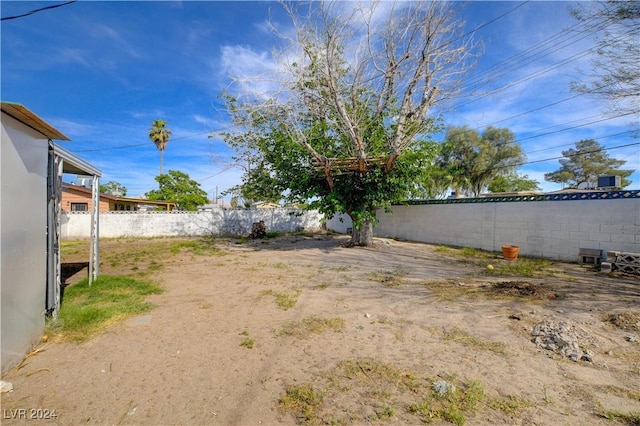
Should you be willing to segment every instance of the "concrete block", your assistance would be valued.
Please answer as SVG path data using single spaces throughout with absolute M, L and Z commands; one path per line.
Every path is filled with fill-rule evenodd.
M 602 242 L 607 242 L 611 241 L 611 235 L 607 233 L 595 232 L 593 232 L 589 234 L 589 239 L 593 241 Z
M 600 272 L 603 273 L 608 273 L 612 272 L 612 264 L 609 262 L 602 262 L 600 265 Z
M 572 240 L 589 240 L 589 233 L 587 232 L 582 232 L 570 231 L 569 234 L 569 238 Z
M 631 234 L 611 234 L 611 242 L 616 243 L 634 243 L 635 239 L 635 235 Z

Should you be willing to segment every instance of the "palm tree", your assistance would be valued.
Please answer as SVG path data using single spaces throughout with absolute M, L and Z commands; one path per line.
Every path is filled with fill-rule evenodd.
M 170 129 L 166 128 L 167 122 L 158 118 L 157 120 L 153 121 L 152 126 L 149 131 L 149 138 L 153 141 L 157 148 L 160 152 L 160 175 L 164 174 L 163 173 L 163 159 L 164 151 L 167 145 L 172 132 Z

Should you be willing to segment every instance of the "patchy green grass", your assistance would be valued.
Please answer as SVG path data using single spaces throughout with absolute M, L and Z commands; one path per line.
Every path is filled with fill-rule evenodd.
M 267 231 L 265 235 L 265 239 L 271 239 L 279 237 L 283 235 L 283 233 L 282 232 L 272 231 Z
M 460 280 L 448 279 L 450 280 L 432 281 L 424 283 L 425 287 L 434 293 L 438 300 L 445 301 L 454 301 L 459 298 L 474 299 L 479 298 L 497 300 L 516 300 L 521 301 L 525 300 L 529 303 L 540 303 L 554 299 L 558 299 L 564 297 L 549 285 L 544 283 L 531 283 L 523 280 L 505 281 L 487 284 L 478 285 L 473 282 L 464 282 Z
M 273 269 L 284 270 L 288 270 L 292 269 L 292 267 L 282 262 L 258 262 L 256 266 L 262 269 Z
M 327 267 L 322 269 L 322 271 L 326 270 L 327 271 L 331 271 L 344 272 L 348 271 L 353 268 L 352 266 L 348 265 L 342 265 L 340 266 L 333 266 Z
M 486 271 L 490 275 L 511 276 L 534 277 L 557 277 L 566 274 L 558 270 L 553 267 L 555 263 L 549 260 L 536 258 L 519 257 L 517 261 L 507 261 L 495 262 L 493 271 L 488 269 Z
M 189 253 L 196 256 L 223 256 L 227 253 L 215 246 L 215 240 L 211 238 L 185 239 L 160 238 L 142 239 L 132 239 L 117 239 L 118 245 L 101 256 L 101 264 L 107 265 L 112 268 L 119 268 L 134 271 L 136 276 L 145 276 L 162 269 L 166 263 L 171 261 L 174 257 L 182 253 Z
M 278 400 L 280 410 L 293 414 L 299 424 L 306 425 L 311 425 L 322 424 L 321 419 L 317 415 L 324 401 L 324 393 L 315 389 L 311 384 L 306 383 L 299 386 L 289 387 L 285 390 L 285 395 Z
M 566 273 L 554 267 L 556 262 L 544 259 L 525 257 L 520 256 L 516 261 L 507 261 L 503 259 L 501 253 L 493 252 L 467 247 L 458 248 L 439 245 L 435 249 L 436 252 L 452 256 L 459 259 L 462 263 L 475 265 L 484 269 L 485 273 L 489 275 L 504 276 L 541 277 L 561 277 L 568 278 Z M 486 267 L 491 264 L 491 268 Z
M 249 333 L 246 329 L 244 331 L 239 334 L 245 337 L 244 338 L 243 341 L 239 345 L 248 349 L 252 349 L 254 346 L 254 340 L 249 337 Z
M 435 247 L 435 251 L 438 253 L 446 254 L 450 254 L 454 252 L 455 248 L 447 246 L 442 245 L 438 245 Z
M 215 246 L 215 240 L 212 238 L 201 238 L 203 239 L 179 241 L 172 242 L 169 247 L 172 254 L 178 254 L 181 252 L 186 251 L 195 255 L 205 256 L 218 255 L 218 256 L 227 254 Z
M 387 287 L 396 287 L 403 283 L 404 281 L 403 277 L 407 274 L 407 271 L 398 266 L 392 270 L 386 271 L 382 271 L 374 272 L 367 274 L 368 278 L 372 281 L 380 283 Z
M 515 416 L 518 412 L 523 410 L 532 406 L 532 402 L 526 398 L 512 395 L 508 395 L 489 399 L 487 402 L 487 406 L 495 410 L 501 411 L 510 416 Z
M 615 395 L 620 397 L 629 399 L 634 400 L 640 402 L 640 392 L 632 389 L 622 388 L 617 386 L 609 385 L 599 385 L 593 387 L 597 390 L 611 395 Z
M 323 281 L 323 282 L 312 287 L 313 290 L 323 290 L 331 286 L 331 283 L 327 282 L 328 281 Z
M 87 278 L 65 289 L 60 311 L 58 318 L 47 323 L 47 333 L 55 335 L 64 340 L 81 341 L 87 339 L 97 332 L 111 325 L 128 317 L 141 314 L 152 309 L 152 305 L 145 301 L 146 295 L 162 293 L 161 288 L 150 282 L 119 276 L 99 276 L 89 287 Z
M 636 426 L 640 425 L 640 411 L 627 413 L 616 410 L 604 410 L 601 414 L 601 416 L 609 420 L 613 421 L 617 424 L 631 426 Z
M 281 336 L 291 336 L 299 338 L 307 338 L 313 334 L 320 334 L 328 331 L 339 332 L 343 330 L 344 326 L 344 319 L 340 318 L 322 318 L 313 316 L 311 317 L 303 318 L 301 321 L 285 323 L 280 330 L 276 331 L 276 335 Z
M 61 257 L 65 258 L 63 257 L 79 254 L 86 252 L 88 253 L 90 245 L 90 240 L 63 240 L 60 245 L 61 251 L 60 249 Z
M 412 369 L 406 370 L 396 364 L 369 357 L 342 360 L 326 370 L 315 375 L 303 383 L 288 387 L 278 400 L 279 408 L 293 417 L 298 424 L 309 425 L 384 424 L 391 422 L 402 424 L 449 424 L 463 425 L 471 419 L 482 422 L 479 412 L 491 419 L 489 411 L 500 412 L 517 422 L 520 412 L 534 406 L 527 398 L 512 395 L 488 397 L 480 381 L 460 378 L 455 374 L 440 373 L 431 375 L 418 367 L 419 373 Z M 635 426 L 633 414 L 607 411 L 600 415 L 622 423 Z
M 507 355 L 505 343 L 499 342 L 491 342 L 480 339 L 456 327 L 450 330 L 442 330 L 441 335 L 444 342 L 456 342 L 473 349 L 486 350 L 502 355 Z
M 479 260 L 495 258 L 495 254 L 487 251 L 474 248 L 464 247 L 458 250 L 461 257 L 467 258 L 471 258 Z
M 373 413 L 364 418 L 351 417 L 347 423 L 368 423 L 389 418 L 393 416 L 399 416 L 395 420 L 403 424 L 411 424 L 430 423 L 438 419 L 457 424 L 464 424 L 467 417 L 474 414 L 477 404 L 483 400 L 484 392 L 479 382 L 475 381 L 464 382 L 451 375 L 446 375 L 446 381 L 398 368 L 395 364 L 383 362 L 373 358 L 360 358 L 341 361 L 325 374 L 330 381 L 326 391 L 341 401 L 358 401 L 358 405 L 370 406 Z M 444 390 L 437 386 L 444 383 Z M 339 424 L 341 419 L 337 419 Z
M 284 310 L 292 309 L 296 304 L 298 298 L 301 293 L 299 289 L 295 289 L 294 293 L 277 292 L 273 290 L 266 290 L 261 294 L 265 295 L 269 295 L 274 297 L 278 306 L 279 307 Z
M 470 381 L 466 383 L 451 383 L 452 387 L 444 392 L 438 391 L 436 385 L 434 384 L 420 402 L 412 404 L 408 407 L 409 412 L 417 416 L 424 422 L 431 422 L 435 419 L 440 419 L 458 425 L 464 425 L 469 414 L 473 413 L 476 405 L 484 399 L 484 391 L 480 383 L 476 381 Z

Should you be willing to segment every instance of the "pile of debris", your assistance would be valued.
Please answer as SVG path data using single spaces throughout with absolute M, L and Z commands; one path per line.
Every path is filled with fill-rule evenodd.
M 553 291 L 551 287 L 544 283 L 534 284 L 524 281 L 507 281 L 505 282 L 496 282 L 489 287 L 489 290 L 495 293 L 516 297 L 528 297 L 540 299 L 548 299 L 546 298 L 554 299 L 558 297 Z
M 261 239 L 266 237 L 266 229 L 265 222 L 261 220 L 260 222 L 253 223 L 252 226 L 252 230 L 249 236 L 250 239 Z
M 622 312 L 620 313 L 610 313 L 604 316 L 603 321 L 609 323 L 622 330 L 631 331 L 640 331 L 640 312 Z
M 548 320 L 534 326 L 531 334 L 534 338 L 533 342 L 540 348 L 552 351 L 567 357 L 573 361 L 584 360 L 582 361 L 593 362 L 593 354 L 587 350 L 583 351 L 580 343 L 588 339 L 586 335 L 578 330 L 576 327 L 565 321 L 557 322 Z
M 635 253 L 612 251 L 608 251 L 606 261 L 601 263 L 601 272 L 608 273 L 618 271 L 629 274 L 640 275 L 640 253 Z

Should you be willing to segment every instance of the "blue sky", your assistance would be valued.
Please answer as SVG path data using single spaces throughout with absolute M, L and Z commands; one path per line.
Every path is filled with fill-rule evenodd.
M 216 132 L 229 128 L 229 121 L 218 96 L 231 83 L 230 74 L 249 74 L 275 66 L 271 54 L 275 40 L 266 23 L 269 17 L 286 29 L 287 21 L 277 3 L 266 2 L 152 1 L 133 2 L 125 1 L 82 1 L 1 23 L 1 99 L 21 103 L 72 139 L 59 144 L 103 170 L 102 182 L 116 180 L 128 188 L 128 196 L 140 195 L 158 186 L 154 179 L 159 169 L 159 153 L 147 135 L 152 120 L 165 119 L 173 133 L 165 153 L 164 170 L 181 170 L 200 183 L 211 197 L 240 182 L 241 170 L 226 167 L 231 153 Z M 577 23 L 568 13 L 569 2 L 531 2 L 529 2 L 476 32 L 484 52 L 469 82 L 488 76 L 498 77 L 483 89 L 506 87 L 492 94 L 462 99 L 443 115 L 446 124 L 465 125 L 482 130 L 487 124 L 511 129 L 532 163 L 521 167 L 519 172 L 539 181 L 545 191 L 561 189 L 559 185 L 543 181 L 543 174 L 560 168 L 556 157 L 582 139 L 594 138 L 607 148 L 638 142 L 631 135 L 633 116 L 607 120 L 602 114 L 605 105 L 596 99 L 574 96 L 568 84 L 590 69 L 589 56 L 582 53 L 593 45 L 593 38 L 578 39 L 565 30 Z M 470 30 L 515 8 L 521 2 L 473 2 L 460 10 Z M 636 170 L 630 189 L 640 189 L 640 146 L 608 150 L 609 156 L 627 161 L 624 168 Z M 2 17 L 16 15 L 59 2 L 1 2 Z M 504 61 L 524 52 L 529 54 L 509 63 Z M 559 38 L 543 44 L 556 34 Z

